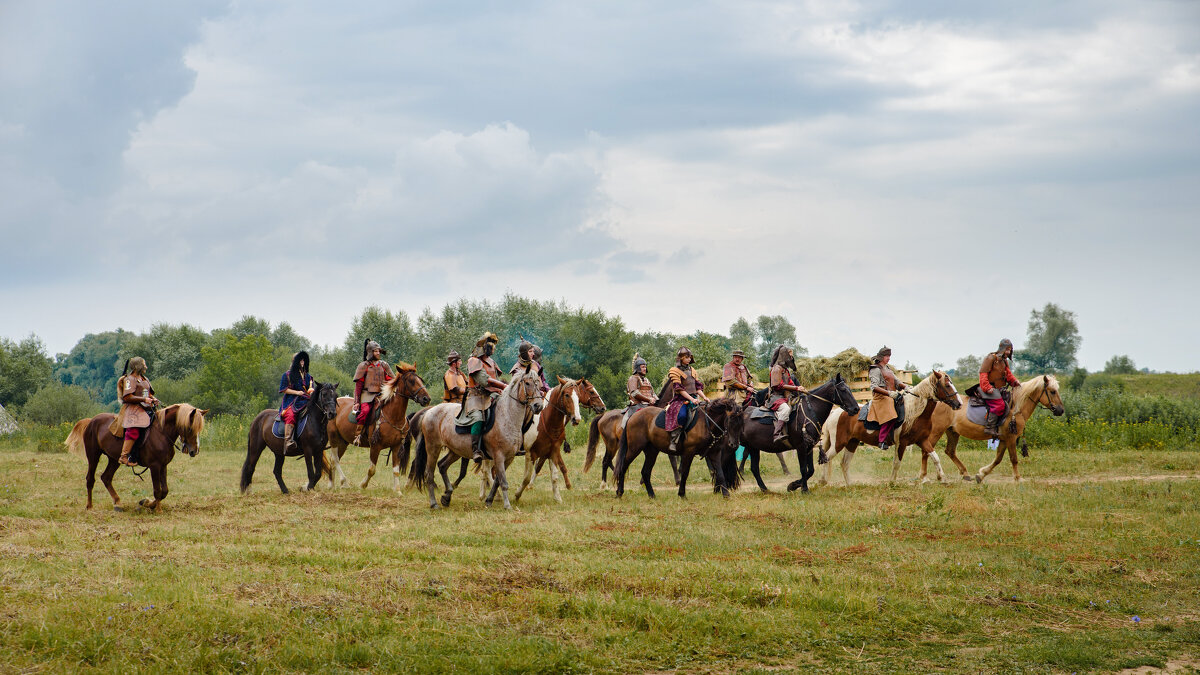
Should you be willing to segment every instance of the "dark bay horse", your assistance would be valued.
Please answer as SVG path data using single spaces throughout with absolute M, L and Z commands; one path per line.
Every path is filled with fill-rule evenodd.
M 592 384 L 585 379 L 573 380 L 558 376 L 559 384 L 550 390 L 545 398 L 545 402 L 536 427 L 536 437 L 526 452 L 525 474 L 521 485 L 514 494 L 513 503 L 519 502 L 524 490 L 530 485 L 536 472 L 547 460 L 551 461 L 551 482 L 555 500 L 561 503 L 562 499 L 553 467 L 558 466 L 568 490 L 572 487 L 562 455 L 562 448 L 566 438 L 565 430 L 568 420 L 576 426 L 582 419 L 581 408 L 586 407 L 598 415 L 605 413 L 605 404 Z
M 278 413 L 278 409 L 267 409 L 259 413 L 251 424 L 248 434 L 247 456 L 243 466 L 240 487 L 242 494 L 248 492 L 257 463 L 264 448 L 269 448 L 275 455 L 273 473 L 283 494 L 290 492 L 283 480 L 282 472 L 285 456 L 305 457 L 308 480 L 304 490 L 313 490 L 321 474 L 324 450 L 328 443 L 326 425 L 337 410 L 337 384 L 319 383 L 314 380 L 314 392 L 297 419 L 297 428 L 300 429 L 300 419 L 307 418 L 306 424 L 295 436 L 295 447 L 285 452 L 283 439 L 276 437 L 272 432 L 272 425 Z
M 608 474 L 611 469 L 615 475 L 614 460 L 619 449 L 620 439 L 620 421 L 625 412 L 623 408 L 608 411 L 601 415 L 595 416 L 590 424 L 586 455 L 583 473 L 586 474 L 596 459 L 599 442 L 603 442 L 605 449 L 601 464 L 602 479 L 601 488 L 608 489 Z M 678 457 L 672 455 L 668 455 L 673 474 L 674 483 L 677 487 L 680 482 L 679 464 Z
M 170 406 L 156 413 L 156 417 L 146 431 L 145 439 L 136 450 L 138 463 L 150 469 L 154 498 L 139 501 L 141 507 L 156 511 L 168 493 L 166 468 L 175 455 L 175 443 L 182 438 L 181 451 L 193 458 L 200 451 L 199 436 L 204 426 L 204 415 L 208 412 L 184 403 Z M 77 421 L 64 443 L 73 453 L 85 456 L 89 464 L 86 478 L 87 496 L 87 509 L 92 509 L 92 494 L 97 466 L 101 455 L 109 459 L 100 477 L 114 502 L 114 511 L 123 511 L 120 498 L 112 486 L 112 478 L 120 466 L 119 461 L 123 440 L 112 435 L 108 430 L 115 416 L 108 413 Z
M 655 496 L 651 481 L 653 466 L 659 453 L 677 454 L 682 458 L 678 493 L 681 498 L 686 498 L 686 482 L 693 458 L 697 455 L 704 457 L 713 476 L 714 488 L 728 498 L 731 489 L 736 489 L 740 481 L 736 468 L 735 456 L 742 430 L 742 410 L 739 404 L 728 398 L 719 398 L 699 407 L 698 418 L 693 428 L 683 435 L 676 453 L 668 453 L 669 434 L 663 429 L 656 426 L 656 417 L 665 410 L 656 406 L 649 406 L 634 413 L 629 420 L 622 435 L 614 469 L 617 483 L 616 497 L 621 497 L 624 492 L 624 480 L 630 463 L 638 454 L 645 453 L 642 471 L 642 481 L 650 498 Z
M 393 487 L 398 496 L 402 494 L 401 482 L 402 468 L 407 462 L 407 448 L 401 453 L 405 438 L 410 433 L 407 410 L 410 400 L 414 401 L 420 406 L 428 405 L 431 399 L 423 381 L 417 372 L 416 366 L 402 362 L 395 364 L 396 376 L 384 384 L 377 400 L 379 407 L 379 420 L 376 431 L 365 430 L 364 434 L 368 435 L 370 464 L 366 475 L 359 485 L 365 490 L 376 471 L 378 460 L 383 448 L 388 448 L 392 463 Z M 347 482 L 339 461 L 355 437 L 355 423 L 351 418 L 353 399 L 349 397 L 338 399 L 336 416 L 328 425 L 330 444 L 334 451 L 328 455 L 326 465 L 322 468 L 327 474 L 332 488 L 336 474 L 342 487 Z
M 791 400 L 792 410 L 786 426 L 788 445 L 778 444 L 773 441 L 773 425 L 751 420 L 752 407 L 743 411 L 744 423 L 741 442 L 750 458 L 751 471 L 761 491 L 769 492 L 760 474 L 759 457 L 761 452 L 781 453 L 795 448 L 802 477 L 788 485 L 789 492 L 799 488 L 804 492 L 808 491 L 808 479 L 814 475 L 813 448 L 820 437 L 821 428 L 835 405 L 855 415 L 860 408 L 842 375 L 837 374 L 827 382 Z

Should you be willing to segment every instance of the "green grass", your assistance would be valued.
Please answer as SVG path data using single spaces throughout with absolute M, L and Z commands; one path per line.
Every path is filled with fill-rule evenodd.
M 370 488 L 280 495 L 264 458 L 249 496 L 236 490 L 244 450 L 240 419 L 212 423 L 197 458 L 178 457 L 170 468 L 171 492 L 161 513 L 113 513 L 99 484 L 94 512 L 83 511 L 83 461 L 48 444 L 56 432 L 31 430 L 0 443 L 0 672 L 163 671 L 261 672 L 448 671 L 514 672 L 820 670 L 848 672 L 1094 671 L 1191 659 L 1200 654 L 1200 516 L 1200 452 L 1190 449 L 1093 451 L 1043 443 L 1020 465 L 1026 484 L 1012 485 L 1005 461 L 985 484 L 885 485 L 891 458 L 864 449 L 852 465 L 859 485 L 815 488 L 809 495 L 779 493 L 782 476 L 773 458 L 764 463 L 776 494 L 744 491 L 725 501 L 706 490 L 707 472 L 693 469 L 689 501 L 679 500 L 667 483 L 667 462 L 658 463 L 659 499 L 651 501 L 632 480 L 622 501 L 597 488 L 598 471 L 580 476 L 584 446 L 577 427 L 569 462 L 576 488 L 556 504 L 544 474 L 513 512 L 483 509 L 469 476 L 447 510 L 430 512 L 423 494 L 393 495 L 387 470 L 380 470 Z M 122 470 L 115 482 L 126 503 L 149 492 L 149 484 Z M 973 472 L 989 455 L 980 443 L 964 442 L 960 454 Z M 365 451 L 350 449 L 344 466 L 355 483 L 366 471 Z M 289 460 L 284 475 L 293 488 L 303 483 L 303 463 Z M 523 469 L 520 459 L 508 472 L 515 483 Z M 914 475 L 917 461 L 909 457 L 902 475 Z

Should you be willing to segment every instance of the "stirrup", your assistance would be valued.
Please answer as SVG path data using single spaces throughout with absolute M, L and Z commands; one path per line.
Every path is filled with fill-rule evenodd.
M 119 463 L 125 466 L 133 467 L 137 467 L 138 465 L 131 457 L 131 453 L 127 454 L 123 453 L 118 459 Z

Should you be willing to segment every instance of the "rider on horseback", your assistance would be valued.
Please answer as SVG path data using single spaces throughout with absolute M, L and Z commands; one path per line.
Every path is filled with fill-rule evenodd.
M 465 401 L 455 423 L 461 426 L 470 426 L 471 431 L 474 461 L 479 462 L 486 457 L 483 442 L 483 427 L 489 407 L 506 385 L 501 376 L 501 371 L 492 357 L 498 338 L 494 333 L 486 332 L 478 341 L 467 363 L 467 376 L 470 382 Z
M 533 344 L 523 338 L 518 348 L 518 360 L 509 371 L 510 376 L 515 376 L 519 370 L 532 367 L 538 372 L 541 384 L 541 391 L 544 396 L 550 389 L 547 383 L 543 366 L 541 362 L 542 352 L 541 348 Z
M 633 374 L 628 378 L 626 387 L 629 402 L 623 414 L 618 428 L 623 430 L 629 418 L 634 412 L 654 403 L 656 399 L 653 387 L 647 375 L 647 362 L 636 353 L 633 362 Z
M 726 395 L 735 399 L 742 398 L 738 403 L 745 404 L 749 403 L 755 392 L 751 385 L 751 376 L 749 370 L 744 364 L 744 351 L 735 349 L 732 353 L 732 360 L 724 366 L 721 381 L 725 388 Z
M 794 351 L 785 345 L 779 345 L 772 354 L 770 370 L 770 388 L 767 408 L 774 411 L 776 419 L 773 426 L 773 442 L 788 447 L 788 434 L 786 428 L 787 423 L 790 418 L 791 407 L 788 403 L 788 399 L 792 393 L 807 393 L 806 389 L 797 383 L 793 374 L 795 368 Z
M 700 406 L 700 399 L 708 402 L 708 398 L 703 391 L 703 385 L 697 372 L 692 365 L 694 356 L 686 346 L 681 346 L 677 354 L 676 365 L 669 370 L 668 376 L 674 395 L 666 410 L 665 429 L 670 434 L 669 452 L 678 452 L 678 445 L 684 431 L 682 422 L 690 410 L 688 406 Z
M 1008 405 L 1005 399 L 1008 386 L 1015 388 L 1021 384 L 1011 371 L 1011 358 L 1013 351 L 1013 343 L 1007 338 L 1001 340 L 997 350 L 986 355 L 981 363 L 979 375 L 979 393 L 988 409 L 984 432 L 991 435 L 994 440 L 999 438 L 999 423 L 1006 412 Z
M 446 357 L 448 368 L 444 375 L 444 386 L 443 401 L 449 403 L 462 403 L 466 394 L 468 386 L 467 378 L 461 369 L 461 357 L 457 351 L 452 350 Z
M 284 421 L 284 451 L 286 452 L 295 447 L 294 433 L 297 422 L 297 413 L 305 408 L 313 391 L 313 379 L 309 372 L 310 357 L 306 351 L 301 350 L 294 354 L 290 369 L 282 375 L 278 391 L 284 395 L 279 409 L 279 417 Z
M 155 408 L 159 402 L 153 395 L 153 389 L 149 381 L 145 376 L 147 368 L 146 361 L 141 357 L 136 356 L 127 360 L 121 378 L 116 382 L 122 406 L 109 429 L 114 436 L 123 437 L 123 443 L 119 462 L 127 466 L 138 466 L 130 457 L 134 444 L 150 425 Z
M 901 390 L 905 388 L 904 384 L 898 381 L 889 364 L 892 350 L 884 345 L 874 358 L 868 372 L 872 388 L 872 399 L 866 420 L 880 424 L 879 435 L 880 449 L 885 450 L 889 447 L 888 438 L 898 419 L 895 403 L 902 395 Z
M 353 378 L 355 382 L 355 407 L 353 411 L 356 423 L 354 444 L 363 447 L 367 446 L 364 430 L 371 420 L 374 400 L 381 392 L 382 385 L 393 377 L 389 364 L 381 359 L 381 355 L 386 355 L 386 350 L 373 340 L 364 339 L 363 361 L 358 365 Z

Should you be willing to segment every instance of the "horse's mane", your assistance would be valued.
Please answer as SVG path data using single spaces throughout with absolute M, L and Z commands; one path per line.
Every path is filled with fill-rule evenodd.
M 903 390 L 915 399 L 914 403 L 905 402 L 905 419 L 901 426 L 901 431 L 907 431 L 925 410 L 926 406 L 932 403 L 936 403 L 936 394 L 933 383 L 934 374 L 932 371 L 929 376 L 923 379 L 917 384 Z
M 401 374 L 407 372 L 416 372 L 415 366 L 405 362 L 398 362 L 395 366 L 397 371 L 396 376 L 382 384 L 379 399 L 380 405 L 388 402 L 395 396 L 395 388 L 401 378 Z
M 1038 375 L 1020 384 L 1013 397 L 1013 404 L 1012 408 L 1014 412 L 1022 409 L 1030 394 L 1037 388 L 1041 387 L 1040 382 L 1044 377 L 1048 380 L 1044 389 L 1039 389 L 1038 397 L 1040 398 L 1041 391 L 1048 390 L 1055 392 L 1059 391 L 1059 385 L 1054 375 Z
M 159 416 L 158 423 L 165 430 L 167 411 L 175 410 L 175 425 L 177 433 L 184 434 L 190 432 L 197 437 L 203 429 L 205 422 L 204 417 L 196 407 L 186 403 L 181 403 L 166 407 L 163 411 L 163 415 Z

